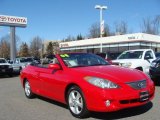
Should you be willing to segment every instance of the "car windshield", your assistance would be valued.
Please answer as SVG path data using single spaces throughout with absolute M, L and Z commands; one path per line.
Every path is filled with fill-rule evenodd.
M 0 63 L 7 63 L 5 59 L 0 59 Z
M 21 63 L 26 62 L 33 62 L 33 58 L 20 58 L 20 61 Z
M 143 51 L 126 51 L 128 52 L 124 52 L 116 59 L 141 59 L 142 57 Z
M 93 54 L 81 53 L 71 53 L 69 54 L 62 54 L 60 55 L 63 60 L 68 67 L 79 67 L 94 66 L 105 65 L 109 65 L 109 63 L 107 62 L 102 58 L 98 56 Z

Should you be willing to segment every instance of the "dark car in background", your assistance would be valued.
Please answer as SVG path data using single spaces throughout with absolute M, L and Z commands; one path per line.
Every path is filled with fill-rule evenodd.
M 11 64 L 9 64 L 5 58 L 0 58 L 0 75 L 7 75 L 11 77 L 13 74 L 13 68 Z
M 112 60 L 115 60 L 118 56 L 120 53 L 112 53 L 106 52 L 108 53 L 99 53 L 95 54 L 103 58 L 108 61 L 108 62 L 112 64 Z
M 40 58 L 34 57 L 33 59 L 35 63 L 40 64 L 41 64 Z
M 149 71 L 151 78 L 155 80 L 155 79 L 160 78 L 160 57 L 159 57 L 151 63 L 150 70 Z

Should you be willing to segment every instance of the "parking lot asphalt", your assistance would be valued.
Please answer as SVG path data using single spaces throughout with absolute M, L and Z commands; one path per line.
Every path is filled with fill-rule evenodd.
M 33 99 L 28 99 L 25 97 L 23 89 L 20 83 L 20 80 L 18 76 L 14 77 L 10 77 L 10 78 L 6 76 L 1 77 L 0 75 L 0 120 L 73 120 L 77 119 L 73 117 L 68 110 L 66 105 L 47 99 L 44 98 L 39 96 Z M 156 92 L 155 97 L 152 101 L 147 104 L 146 105 L 134 108 L 127 109 L 116 112 L 108 113 L 103 113 L 91 112 L 91 116 L 88 118 L 86 118 L 86 120 L 105 119 L 110 120 L 114 119 L 129 120 L 159 120 L 160 118 L 160 86 L 156 85 Z

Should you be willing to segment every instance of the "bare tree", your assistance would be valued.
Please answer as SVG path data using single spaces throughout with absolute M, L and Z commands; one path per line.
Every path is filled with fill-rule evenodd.
M 158 35 L 159 34 L 160 36 L 160 15 L 157 15 L 153 21 L 153 27 L 156 35 Z
M 98 23 L 94 23 L 94 25 L 93 23 L 89 29 L 89 38 L 96 38 L 100 37 L 100 28 Z
M 128 32 L 128 26 L 126 22 L 124 21 L 120 21 L 122 22 L 115 23 L 115 34 L 122 34 L 120 35 L 124 34 L 127 34 Z
M 31 56 L 35 57 L 40 58 L 42 49 L 42 39 L 38 36 L 36 37 L 34 37 L 31 41 L 30 48 L 30 52 Z
M 152 22 L 150 18 L 144 18 L 142 22 L 141 29 L 142 32 L 144 33 L 153 34 L 153 29 Z
M 75 41 L 76 40 L 74 36 L 68 35 L 70 36 L 66 36 L 68 37 L 64 39 L 64 42 L 71 41 Z
M 93 23 L 89 29 L 89 38 L 96 38 L 100 37 L 100 27 L 99 23 L 94 23 L 94 25 Z M 110 28 L 109 25 L 105 24 L 104 27 L 104 34 L 102 36 L 104 37 L 112 35 L 111 34 Z
M 160 15 L 157 16 L 153 19 L 152 19 L 148 17 L 149 18 L 144 18 L 141 25 L 141 32 L 151 34 L 157 35 L 160 34 Z
M 111 36 L 112 34 L 110 30 L 110 29 L 109 25 L 105 24 L 105 27 L 103 37 Z

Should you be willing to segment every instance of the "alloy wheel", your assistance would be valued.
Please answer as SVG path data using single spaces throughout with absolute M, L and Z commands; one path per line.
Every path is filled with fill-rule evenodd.
M 81 95 L 78 91 L 74 90 L 72 90 L 69 95 L 69 96 L 68 100 L 70 109 L 73 113 L 77 115 L 81 113 L 83 109 L 83 105 L 84 107 L 83 103 L 83 99 Z
M 30 85 L 28 81 L 26 81 L 25 84 L 25 90 L 26 96 L 30 96 L 31 92 Z

